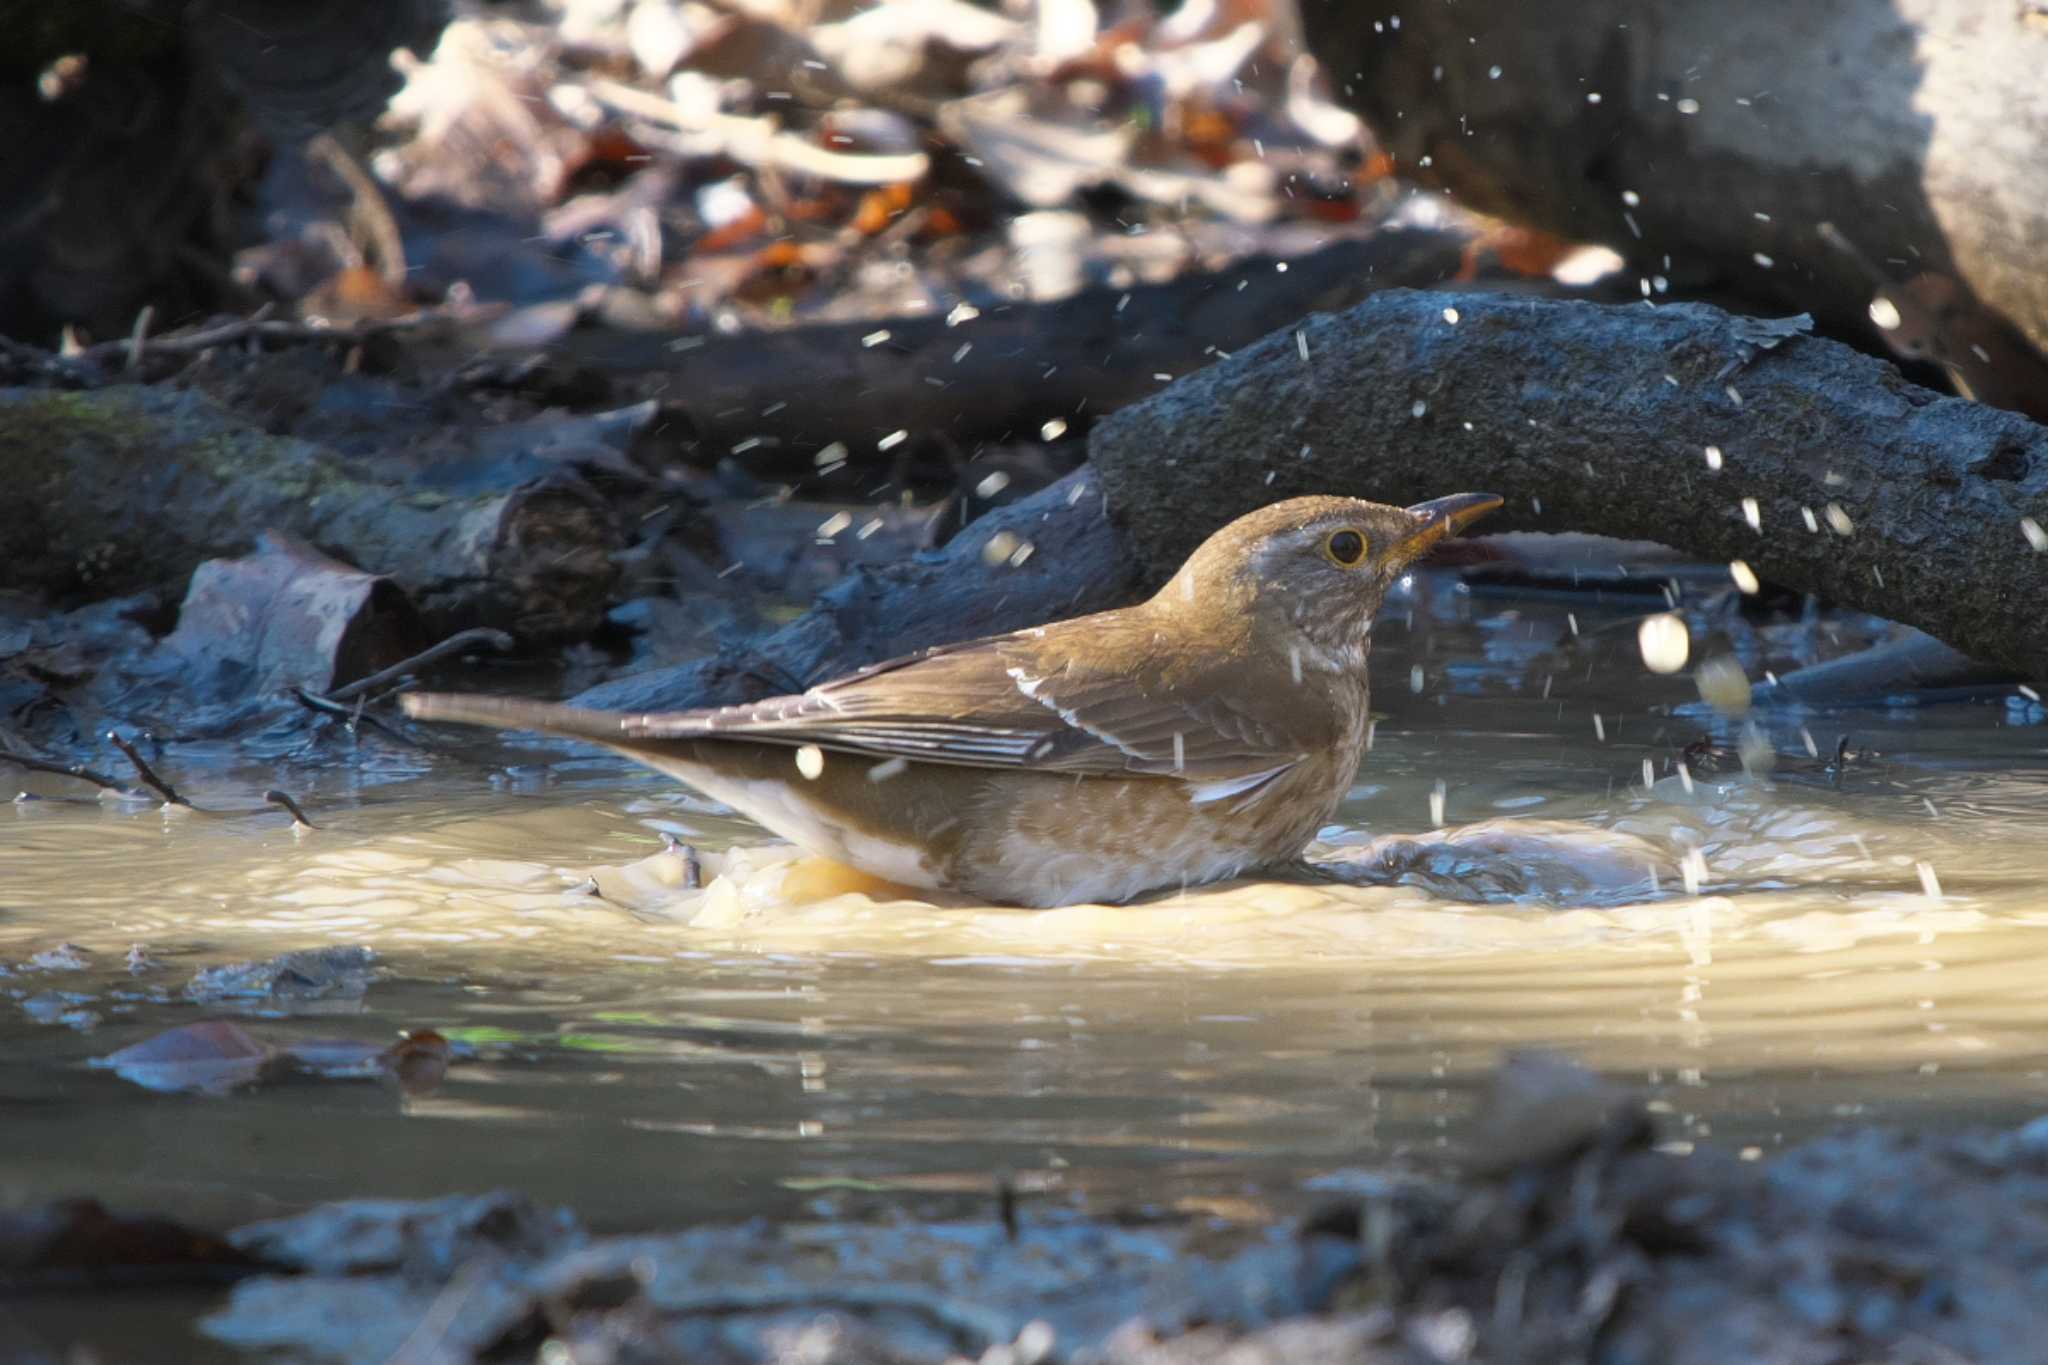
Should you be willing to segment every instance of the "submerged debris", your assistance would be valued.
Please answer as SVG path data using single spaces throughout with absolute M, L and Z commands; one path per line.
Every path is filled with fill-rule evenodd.
M 202 1004 L 233 1000 L 308 1001 L 331 997 L 359 997 L 366 990 L 377 960 L 374 950 L 359 946 L 337 946 L 288 952 L 264 961 L 227 964 L 198 971 L 184 989 L 187 998 Z

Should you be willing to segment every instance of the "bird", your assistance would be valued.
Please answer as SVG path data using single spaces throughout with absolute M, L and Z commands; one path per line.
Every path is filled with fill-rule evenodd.
M 1462 493 L 1405 508 L 1328 494 L 1280 500 L 1232 521 L 1206 539 L 1153 597 L 1128 606 L 912 653 L 788 695 L 715 708 L 631 714 L 472 693 L 407 693 L 401 703 L 412 718 L 543 732 L 604 745 L 683 782 L 806 850 L 911 890 L 946 891 L 1022 908 L 1114 903 L 1294 863 L 1351 788 L 1367 741 L 1369 631 L 1388 591 L 1432 546 L 1502 505 L 1495 494 Z

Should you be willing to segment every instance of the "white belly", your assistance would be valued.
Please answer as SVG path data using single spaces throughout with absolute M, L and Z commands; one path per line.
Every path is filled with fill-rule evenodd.
M 808 796 L 800 785 L 784 780 L 751 780 L 722 776 L 691 763 L 668 759 L 655 766 L 813 854 L 839 861 L 876 877 L 905 886 L 923 889 L 940 889 L 942 882 L 922 850 L 845 827 Z M 634 755 L 643 762 L 653 762 L 644 756 Z

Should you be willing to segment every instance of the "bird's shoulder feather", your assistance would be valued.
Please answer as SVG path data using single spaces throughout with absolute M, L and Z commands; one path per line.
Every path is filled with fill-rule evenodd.
M 1092 775 L 1154 775 L 1213 785 L 1220 795 L 1244 791 L 1342 738 L 1327 709 L 1288 691 L 1287 669 L 1215 641 L 1177 642 L 1140 612 L 1118 612 L 937 648 L 876 665 L 800 693 L 737 706 L 626 718 L 625 735 L 642 738 L 727 737 L 822 747 L 933 762 Z

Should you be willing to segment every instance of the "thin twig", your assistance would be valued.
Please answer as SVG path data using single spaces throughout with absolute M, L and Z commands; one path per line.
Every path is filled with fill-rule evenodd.
M 1015 1242 L 1019 1239 L 1021 1229 L 1018 1211 L 1018 1192 L 1015 1182 L 1007 1172 L 998 1176 L 996 1184 L 998 1218 L 1008 1241 Z
M 491 628 L 478 627 L 458 632 L 426 650 L 368 676 L 333 690 L 324 698 L 329 701 L 343 702 L 431 664 L 446 656 L 475 644 L 487 644 L 501 653 L 513 648 L 514 640 L 508 633 Z
M 289 694 L 302 706 L 317 713 L 339 717 L 352 727 L 366 723 L 395 741 L 420 747 L 414 739 L 373 714 L 297 687 L 289 688 Z
M 378 335 L 415 328 L 437 318 L 439 314 L 425 310 L 399 318 L 371 320 L 345 326 L 286 320 L 241 319 L 142 341 L 141 348 L 146 355 L 187 355 L 245 340 L 359 343 Z M 132 337 L 81 348 L 72 359 L 99 364 L 128 356 L 136 342 Z
M 128 759 L 135 768 L 141 781 L 148 787 L 159 794 L 167 804 L 196 809 L 170 785 L 157 775 L 132 744 L 117 733 L 109 731 L 107 737 Z
M 78 764 L 64 764 L 0 749 L 0 761 L 12 763 L 26 770 L 76 778 L 106 790 L 125 792 L 129 790 L 116 780 Z
M 149 329 L 154 313 L 153 305 L 145 305 L 137 314 L 127 345 L 128 349 L 126 368 L 132 372 L 140 369 Z
M 262 793 L 266 802 L 281 806 L 287 810 L 298 824 L 310 829 L 320 828 L 310 821 L 295 800 L 287 793 L 279 789 L 270 789 Z

